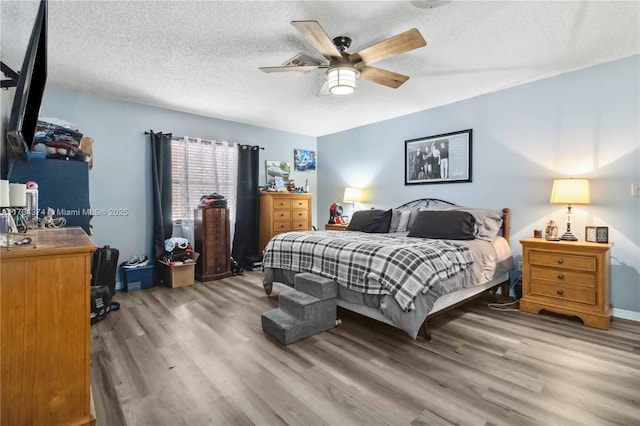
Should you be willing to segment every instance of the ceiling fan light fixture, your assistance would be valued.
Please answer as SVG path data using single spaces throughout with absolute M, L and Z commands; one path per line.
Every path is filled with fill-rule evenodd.
M 340 95 L 345 95 L 353 93 L 356 87 L 356 80 L 360 77 L 360 73 L 355 69 L 351 67 L 335 67 L 329 69 L 326 74 L 329 90 L 331 94 Z

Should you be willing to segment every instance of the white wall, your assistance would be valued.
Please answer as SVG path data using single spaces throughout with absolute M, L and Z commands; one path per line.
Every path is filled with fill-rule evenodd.
M 550 218 L 561 224 L 566 223 L 566 207 L 548 204 L 553 180 L 560 177 L 588 177 L 591 185 L 591 205 L 574 207 L 573 231 L 582 240 L 585 225 L 607 225 L 612 243 L 611 301 L 615 308 L 640 312 L 640 198 L 631 198 L 630 188 L 631 182 L 640 182 L 640 56 L 631 57 L 444 106 L 318 138 L 318 150 L 322 159 L 318 168 L 320 222 L 328 220 L 328 206 L 335 201 L 341 201 L 344 186 L 368 187 L 369 202 L 361 207 L 391 208 L 417 198 L 429 197 L 445 199 L 458 204 L 496 209 L 507 207 L 512 209 L 511 244 L 514 255 L 521 256 L 519 239 L 532 236 L 534 228 L 542 228 Z M 471 183 L 404 185 L 404 140 L 473 128 L 473 170 Z M 334 156 L 322 155 L 328 152 L 340 152 Z M 410 86 L 399 90 L 411 90 Z
M 144 135 L 144 131 L 171 132 L 177 136 L 201 137 L 205 139 L 222 140 L 265 147 L 265 151 L 260 151 L 260 184 L 265 184 L 264 160 L 284 160 L 293 162 L 293 148 L 316 150 L 316 138 L 297 134 L 142 105 L 49 86 L 46 90 L 40 116 L 57 117 L 77 124 L 84 135 L 94 139 L 94 168 L 89 172 L 90 188 L 90 203 L 92 209 L 129 209 L 129 215 L 122 217 L 93 217 L 94 242 L 100 246 L 107 244 L 119 249 L 121 260 L 125 260 L 134 255 L 151 254 L 153 217 L 152 212 L 151 154 L 149 136 Z M 308 177 L 311 192 L 316 192 L 316 173 L 292 172 L 291 177 L 299 186 Z

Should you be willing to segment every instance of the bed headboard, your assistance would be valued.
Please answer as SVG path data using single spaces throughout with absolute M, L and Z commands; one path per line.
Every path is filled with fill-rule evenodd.
M 451 206 L 457 206 L 456 204 L 448 201 L 438 199 L 430 198 L 424 198 L 411 201 L 397 207 L 398 208 L 409 208 L 432 207 L 440 205 Z M 502 236 L 506 239 L 508 244 L 510 241 L 510 208 L 503 208 L 502 211 Z

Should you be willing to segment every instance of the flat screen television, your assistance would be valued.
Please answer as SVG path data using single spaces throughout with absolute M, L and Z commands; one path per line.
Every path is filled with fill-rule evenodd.
M 29 161 L 47 76 L 47 0 L 41 0 L 20 73 L 19 75 L 6 134 L 7 154 L 14 159 Z

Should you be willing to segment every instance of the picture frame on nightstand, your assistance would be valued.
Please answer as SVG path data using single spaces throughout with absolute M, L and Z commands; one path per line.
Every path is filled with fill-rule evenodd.
M 585 241 L 589 242 L 602 243 L 608 243 L 608 226 L 585 226 Z

